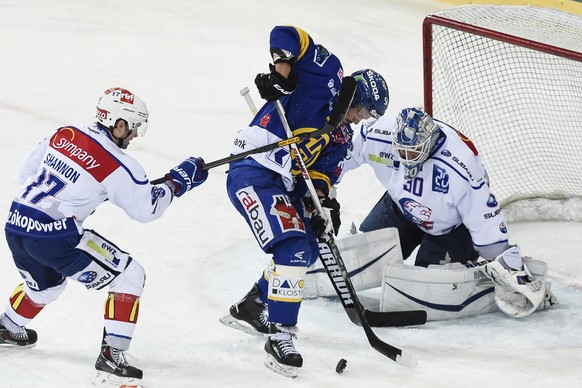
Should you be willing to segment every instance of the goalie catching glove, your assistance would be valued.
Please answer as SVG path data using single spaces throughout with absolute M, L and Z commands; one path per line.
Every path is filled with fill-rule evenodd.
M 546 286 L 545 273 L 541 276 L 534 276 L 531 272 L 521 255 L 519 247 L 513 246 L 500 255 L 493 261 L 485 265 L 483 272 L 495 283 L 495 301 L 500 310 L 509 315 L 518 318 L 527 316 L 534 312 L 543 301 L 546 294 Z
M 261 73 L 256 76 L 255 83 L 260 94 L 260 97 L 268 101 L 273 101 L 278 99 L 281 97 L 290 95 L 294 90 L 298 82 L 298 78 L 292 70 L 286 78 L 276 71 L 274 66 L 270 64 L 270 73 Z
M 170 172 L 165 175 L 166 183 L 174 193 L 175 197 L 179 197 L 188 191 L 201 184 L 208 178 L 208 171 L 201 169 L 205 161 L 199 157 L 189 157 L 177 166 L 171 169 Z
M 326 196 L 324 197 L 320 197 L 319 200 L 322 206 L 325 216 L 320 214 L 314 209 L 311 213 L 311 227 L 319 239 L 324 235 L 333 232 L 337 236 L 341 224 L 340 213 L 340 204 L 336 199 Z M 311 202 L 311 198 L 309 198 L 307 202 Z

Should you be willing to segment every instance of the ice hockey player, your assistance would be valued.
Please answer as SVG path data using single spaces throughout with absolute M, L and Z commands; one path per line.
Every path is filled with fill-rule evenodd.
M 297 318 L 302 299 L 303 279 L 307 267 L 318 258 L 317 234 L 323 233 L 326 227 L 322 218 L 311 220 L 304 180 L 295 178 L 299 172 L 286 146 L 269 153 L 256 154 L 231 164 L 227 180 L 227 189 L 230 200 L 249 225 L 258 244 L 271 258 L 267 268 L 244 298 L 230 308 L 230 314 L 222 318 L 220 322 L 235 326 L 241 321 L 251 325 L 251 329 L 268 335 L 265 346 L 268 356 L 266 366 L 286 376 L 295 377 L 304 360 L 293 344 L 297 329 Z M 262 98 L 267 101 L 248 126 L 236 134 L 234 154 L 288 138 L 274 102 L 279 98 L 286 111 L 286 117 L 294 135 L 305 134 L 323 127 L 337 97 L 343 77 L 343 68 L 338 58 L 321 45 L 315 43 L 305 31 L 291 26 L 277 26 L 270 33 L 270 50 L 273 62 L 270 66 L 270 73 L 257 75 L 255 82 Z M 328 196 L 330 187 L 335 183 L 341 170 L 339 163 L 346 155 L 352 133 L 349 125 L 341 125 L 331 134 L 305 140 L 299 144 L 300 152 L 319 195 L 318 199 L 331 215 L 336 233 L 339 226 L 339 203 Z M 358 123 L 363 119 L 381 116 L 387 108 L 389 95 L 385 80 L 373 70 L 367 69 L 353 73 L 357 81 L 356 95 L 345 121 Z
M 148 123 L 148 111 L 142 99 L 125 89 L 116 87 L 104 91 L 97 103 L 96 122 L 88 126 L 66 126 L 58 129 L 33 149 L 21 166 L 18 177 L 22 185 L 11 206 L 5 228 L 6 238 L 16 266 L 24 281 L 12 293 L 5 311 L 0 317 L 0 345 L 23 348 L 35 346 L 38 333 L 25 327 L 46 305 L 57 299 L 64 290 L 68 279 L 80 282 L 89 290 L 108 289 L 104 315 L 104 329 L 101 349 L 95 365 L 99 381 L 123 383 L 142 378 L 142 371 L 127 362 L 124 353 L 129 347 L 138 317 L 140 296 L 144 286 L 145 277 L 144 268 L 133 258 L 109 240 L 92 230 L 83 229 L 82 223 L 102 203 L 107 200 L 124 210 L 129 217 L 140 222 L 149 222 L 161 217 L 175 197 L 179 197 L 206 180 L 208 173 L 201 169 L 203 158 L 190 157 L 168 172 L 165 183 L 153 186 L 148 180 L 142 165 L 123 151 L 136 136 L 145 134 Z
M 428 114 L 416 108 L 402 109 L 396 119 L 385 117 L 353 134 L 353 146 L 344 166 L 344 172 L 365 164 L 372 166 L 378 179 L 387 189 L 386 193 L 363 222 L 360 229 L 365 232 L 391 227 L 397 228 L 402 257 L 406 259 L 417 249 L 415 263 L 419 268 L 449 263 L 458 263 L 484 267 L 481 271 L 495 283 L 495 301 L 501 310 L 512 316 L 525 316 L 535 311 L 546 297 L 545 266 L 529 259 L 523 260 L 519 248 L 509 244 L 509 236 L 504 213 L 489 187 L 487 174 L 476 148 L 469 139 L 445 123 L 431 118 Z M 422 271 L 409 272 L 418 282 Z M 426 294 L 435 290 L 424 287 Z

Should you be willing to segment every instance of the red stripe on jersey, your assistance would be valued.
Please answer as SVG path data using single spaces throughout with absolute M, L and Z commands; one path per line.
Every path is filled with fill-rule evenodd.
M 458 134 L 463 142 L 469 147 L 475 156 L 478 156 L 478 151 L 477 149 L 470 139 L 458 130 L 455 130 Z
M 94 139 L 74 127 L 63 127 L 58 130 L 50 140 L 50 147 L 54 149 L 81 167 L 94 178 L 99 182 L 101 182 L 120 166 L 120 163 Z

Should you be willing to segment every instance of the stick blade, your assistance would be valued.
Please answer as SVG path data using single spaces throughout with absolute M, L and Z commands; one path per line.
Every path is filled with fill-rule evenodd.
M 353 77 L 349 76 L 344 76 L 343 78 L 338 97 L 333 110 L 329 118 L 328 124 L 330 124 L 334 129 L 339 126 L 341 122 L 344 118 L 347 112 L 350 107 L 355 93 L 356 87 L 356 81 Z
M 382 312 L 367 310 L 365 310 L 365 315 L 371 327 L 402 327 L 420 325 L 424 325 L 427 320 L 427 315 L 426 311 L 422 310 L 398 311 L 386 312 Z
M 396 356 L 395 362 L 401 365 L 409 368 L 413 368 L 417 366 L 418 362 L 416 358 L 412 353 L 408 352 L 409 351 L 402 350 L 402 352 L 400 355 Z

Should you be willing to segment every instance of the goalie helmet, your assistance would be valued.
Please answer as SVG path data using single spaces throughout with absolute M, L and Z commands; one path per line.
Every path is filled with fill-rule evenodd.
M 417 108 L 408 108 L 401 111 L 396 120 L 396 128 L 392 133 L 393 146 L 397 152 L 403 165 L 406 179 L 411 179 L 415 178 L 419 171 L 421 166 L 428 158 L 440 135 L 440 128 L 432 119 L 428 114 Z
M 368 110 L 371 116 L 377 119 L 381 117 L 385 112 L 389 103 L 389 92 L 387 84 L 384 78 L 378 73 L 370 69 L 363 69 L 355 72 L 350 75 L 356 79 L 356 89 L 352 103 L 352 107 L 358 107 L 362 106 Z
M 113 128 L 118 120 L 121 119 L 127 121 L 129 131 L 137 131 L 138 136 L 144 136 L 147 129 L 148 119 L 148 111 L 144 101 L 126 89 L 116 87 L 108 89 L 100 96 L 96 106 L 97 110 L 96 115 L 97 122 L 110 129 Z

